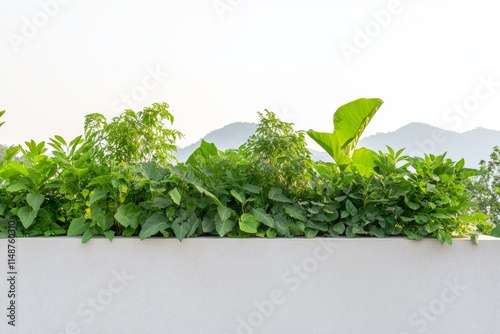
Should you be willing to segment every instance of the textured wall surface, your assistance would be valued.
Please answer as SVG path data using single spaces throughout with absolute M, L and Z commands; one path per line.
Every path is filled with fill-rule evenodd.
M 1 333 L 300 333 L 396 333 L 498 333 L 500 326 L 500 240 L 483 236 L 476 247 L 470 240 L 455 239 L 452 246 L 442 245 L 436 240 L 410 241 L 403 238 L 373 239 L 318 238 L 312 239 L 259 239 L 197 238 L 182 241 L 156 238 L 145 240 L 116 238 L 112 243 L 105 239 L 93 239 L 83 246 L 78 238 L 59 237 L 16 239 L 16 298 L 8 298 L 9 285 L 7 239 L 0 240 L 0 271 L 5 278 L 0 281 Z M 15 327 L 8 325 L 9 301 L 15 300 L 16 312 Z

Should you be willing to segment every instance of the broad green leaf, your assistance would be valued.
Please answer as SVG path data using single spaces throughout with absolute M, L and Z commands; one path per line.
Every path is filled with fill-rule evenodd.
M 349 214 L 353 216 L 357 215 L 358 210 L 357 209 L 355 205 L 353 204 L 351 200 L 347 199 L 346 202 L 346 210 Z
M 227 207 L 219 206 L 217 209 L 219 216 L 221 221 L 224 222 L 230 218 L 230 217 L 234 212 L 235 211 Z
M 287 203 L 291 203 L 292 201 L 282 193 L 282 189 L 274 187 L 272 187 L 269 192 L 268 195 L 269 199 L 273 200 L 274 201 Z
M 167 218 L 164 214 L 158 213 L 156 213 L 149 217 L 144 223 L 139 234 L 140 239 L 143 240 L 161 231 L 166 229 L 168 227 L 167 222 Z
M 92 230 L 91 229 L 87 229 L 83 234 L 82 237 L 82 241 L 81 239 L 82 244 L 86 244 L 92 237 L 94 234 Z
M 332 226 L 333 231 L 339 234 L 339 235 L 344 233 L 346 229 L 344 223 L 340 222 Z
M 239 193 L 235 190 L 233 188 L 230 192 L 232 196 L 238 200 L 241 204 L 245 204 L 246 200 L 244 193 Z
M 177 188 L 175 188 L 171 190 L 170 189 L 169 194 L 175 204 L 180 205 L 181 199 L 181 195 Z
M 496 226 L 491 232 L 490 235 L 494 237 L 500 238 L 500 225 Z
M 145 211 L 140 207 L 132 203 L 128 203 L 120 206 L 114 216 L 115 218 L 122 226 L 127 227 L 137 228 L 139 224 L 139 218 L 140 214 Z
M 196 189 L 201 193 L 206 195 L 214 201 L 217 205 L 222 206 L 222 204 L 218 198 L 212 193 L 206 189 L 198 185 L 195 185 Z
M 365 129 L 380 107 L 383 103 L 382 99 L 374 98 L 367 99 L 362 98 L 348 103 L 338 108 L 334 115 L 333 124 L 334 122 L 334 134 L 338 141 L 339 145 L 347 156 L 352 156 L 360 138 Z
M 215 229 L 215 224 L 213 219 L 207 215 L 203 218 L 202 223 L 202 229 L 204 233 L 212 233 Z
M 321 231 L 325 232 L 328 231 L 328 227 L 326 223 L 322 222 L 314 221 L 311 220 L 307 222 L 307 227 L 310 228 Z
M 35 219 L 37 215 L 38 210 L 34 211 L 30 206 L 25 206 L 21 208 L 20 208 L 17 214 L 21 221 L 24 227 L 27 228 L 31 226 Z
M 6 191 L 7 190 L 9 192 L 16 192 L 22 190 L 27 190 L 28 188 L 25 184 L 17 183 L 7 187 Z
M 215 228 L 220 237 L 224 236 L 229 232 L 233 230 L 237 223 L 237 222 L 230 219 L 227 219 L 223 221 L 219 218 L 221 217 L 216 216 L 215 223 Z
M 44 200 L 45 199 L 43 195 L 39 194 L 35 194 L 29 193 L 28 195 L 27 193 L 26 199 L 28 204 L 33 210 L 33 211 L 37 212 L 39 209 Z
M 271 239 L 276 238 L 278 233 L 277 232 L 275 229 L 270 228 L 266 230 L 266 236 Z
M 259 223 L 253 215 L 245 213 L 246 214 L 242 214 L 239 220 L 239 226 L 242 231 L 249 233 L 256 233 L 259 225 Z
M 355 171 L 364 176 L 367 177 L 375 173 L 374 168 L 376 165 L 375 161 L 378 159 L 378 155 L 373 151 L 366 148 L 359 148 L 354 151 L 352 158 L 352 162 L 349 166 L 348 170 Z
M 212 159 L 218 155 L 218 150 L 214 143 L 209 143 L 202 139 L 200 146 L 190 155 L 186 161 L 186 165 L 187 164 L 195 166 L 200 165 L 204 165 L 204 160 Z
M 286 206 L 285 208 L 285 212 L 291 217 L 295 219 L 297 219 L 304 222 L 306 221 L 306 215 L 304 214 L 302 209 L 297 205 L 292 205 L 294 206 Z
M 275 227 L 275 223 L 274 220 L 271 215 L 267 214 L 263 209 L 259 208 L 254 208 L 252 211 L 253 214 L 256 220 L 269 227 L 273 228 Z
M 255 185 L 248 184 L 244 184 L 243 187 L 246 191 L 256 194 L 259 194 L 260 192 L 260 187 L 259 187 Z
M 69 236 L 75 236 L 82 235 L 89 227 L 89 223 L 87 223 L 85 218 L 86 217 L 82 216 L 81 217 L 73 219 L 70 224 L 67 234 Z
M 157 197 L 153 200 L 152 207 L 153 207 L 161 209 L 164 209 L 171 206 L 172 204 L 172 200 L 168 198 L 162 197 Z
M 318 230 L 309 228 L 306 228 L 305 233 L 305 237 L 309 239 L 314 237 L 318 234 Z
M 114 239 L 115 233 L 114 231 L 106 231 L 103 233 L 106 238 L 111 241 Z
M 108 191 L 103 189 L 95 189 L 95 190 L 91 192 L 89 202 L 90 206 L 91 205 L 96 202 L 107 197 Z
M 111 175 L 101 175 L 94 178 L 90 181 L 89 185 L 103 184 L 107 184 L 111 183 L 112 177 Z
M 190 226 L 188 222 L 186 221 L 180 222 L 180 223 L 176 221 L 172 224 L 172 228 L 175 234 L 176 238 L 180 241 L 182 241 L 187 235 L 190 231 Z

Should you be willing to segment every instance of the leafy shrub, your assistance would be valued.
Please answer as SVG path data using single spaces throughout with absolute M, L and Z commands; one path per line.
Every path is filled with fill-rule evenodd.
M 54 235 L 82 235 L 82 243 L 97 235 L 103 235 L 111 240 L 116 236 L 138 236 L 142 239 L 158 235 L 181 239 L 203 235 L 238 237 L 263 237 L 368 236 L 381 237 L 403 235 L 416 240 L 426 237 L 437 237 L 441 243 L 451 243 L 453 237 L 471 237 L 475 242 L 479 226 L 489 228 L 485 216 L 471 211 L 470 177 L 477 175 L 476 171 L 465 169 L 463 160 L 454 162 L 444 156 L 408 157 L 389 148 L 387 153 L 356 154 L 365 150 L 355 148 L 359 136 L 378 107 L 365 109 L 368 113 L 348 131 L 340 129 L 332 135 L 350 139 L 338 141 L 343 158 L 336 159 L 336 163 L 313 162 L 305 144 L 304 132 L 295 132 L 291 124 L 280 121 L 272 112 L 259 113 L 260 121 L 255 134 L 239 149 L 221 152 L 212 144 L 204 141 L 185 163 L 169 164 L 175 140 L 181 133 L 163 127 L 163 120 L 169 117 L 166 104 L 157 104 L 138 113 L 129 110 L 109 123 L 96 113 L 86 117 L 85 137 L 79 136 L 68 143 L 59 135 L 51 139 L 52 154 L 48 155 L 45 143 L 26 142 L 24 146 L 7 149 L 5 161 L 0 164 L 0 235 L 6 238 L 7 222 L 16 221 L 17 236 Z M 15 161 L 16 152 L 22 153 L 23 161 Z M 351 110 L 358 102 L 338 110 Z M 344 157 L 351 159 L 345 164 Z

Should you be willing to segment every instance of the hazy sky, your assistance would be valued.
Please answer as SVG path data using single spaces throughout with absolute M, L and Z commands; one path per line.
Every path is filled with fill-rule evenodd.
M 459 1 L 419 0 L 410 1 L 288 0 L 172 0 L 160 1 L 26 0 L 22 1 L 1 1 L 0 7 L 0 110 L 8 110 L 4 118 L 7 123 L 0 130 L 0 143 L 13 144 L 30 139 L 45 140 L 57 133 L 71 139 L 82 132 L 84 114 L 98 112 L 112 118 L 128 107 L 137 110 L 156 102 L 168 102 L 175 117 L 174 127 L 187 136 L 180 144 L 191 143 L 213 130 L 235 121 L 257 121 L 257 111 L 272 110 L 284 120 L 295 122 L 295 129 L 332 131 L 332 114 L 340 105 L 361 97 L 378 97 L 386 101 L 365 133 L 370 134 L 394 130 L 410 122 L 422 122 L 460 132 L 480 126 L 500 131 L 500 45 L 498 41 L 500 1 L 496 0 Z

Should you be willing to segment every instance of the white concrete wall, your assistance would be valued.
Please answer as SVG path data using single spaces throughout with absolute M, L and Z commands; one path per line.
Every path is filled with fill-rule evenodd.
M 453 246 L 441 245 L 433 239 L 416 242 L 401 238 L 377 239 L 254 239 L 202 238 L 185 240 L 181 243 L 172 239 L 151 239 L 142 242 L 136 239 L 117 238 L 111 243 L 104 239 L 93 239 L 83 246 L 78 237 L 16 239 L 17 272 L 16 327 L 8 326 L 7 239 L 0 240 L 0 271 L 3 275 L 0 284 L 0 333 L 203 333 L 308 333 L 384 333 L 500 333 L 500 240 L 484 236 L 477 247 L 468 240 L 454 240 Z

